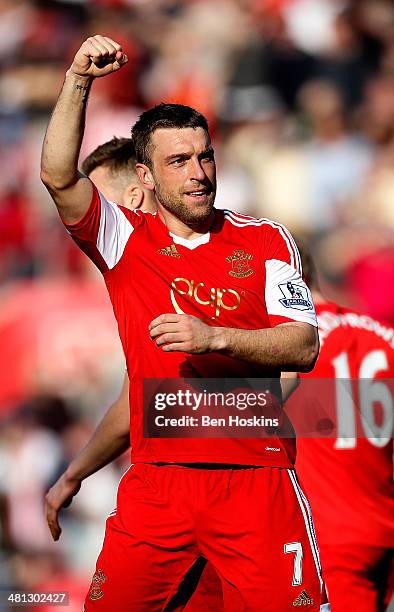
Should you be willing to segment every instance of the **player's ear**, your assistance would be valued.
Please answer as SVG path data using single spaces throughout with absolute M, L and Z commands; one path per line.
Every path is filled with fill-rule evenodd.
M 155 189 L 154 179 L 151 171 L 147 165 L 141 163 L 137 163 L 135 167 L 139 179 L 143 187 L 152 191 Z
M 132 209 L 136 209 L 141 208 L 144 198 L 144 194 L 142 188 L 137 186 L 131 183 L 126 189 L 123 198 L 124 205 L 128 208 Z

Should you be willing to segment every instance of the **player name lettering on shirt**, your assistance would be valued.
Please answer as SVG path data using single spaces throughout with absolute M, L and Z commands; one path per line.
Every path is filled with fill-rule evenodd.
M 341 326 L 349 326 L 353 328 L 358 328 L 373 332 L 389 344 L 391 348 L 394 348 L 394 329 L 386 326 L 368 316 L 351 313 L 335 314 L 328 311 L 323 311 L 318 316 L 320 344 L 323 344 L 324 340 L 328 337 L 331 332 Z

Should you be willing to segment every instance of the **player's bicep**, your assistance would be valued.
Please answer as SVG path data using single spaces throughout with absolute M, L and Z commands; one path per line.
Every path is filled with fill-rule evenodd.
M 90 207 L 93 195 L 93 185 L 89 178 L 79 172 L 75 183 L 61 189 L 48 185 L 47 188 L 57 207 L 60 216 L 63 222 L 68 225 L 72 225 L 78 223 L 86 214 Z

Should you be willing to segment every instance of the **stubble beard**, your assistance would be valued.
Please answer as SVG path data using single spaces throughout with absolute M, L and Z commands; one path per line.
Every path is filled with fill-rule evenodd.
M 207 196 L 206 202 L 204 206 L 189 207 L 183 202 L 181 194 L 169 193 L 157 182 L 155 190 L 155 194 L 158 201 L 164 208 L 178 218 L 183 223 L 189 226 L 193 226 L 201 223 L 207 220 L 212 213 L 215 200 L 216 192 L 212 187 L 212 191 Z

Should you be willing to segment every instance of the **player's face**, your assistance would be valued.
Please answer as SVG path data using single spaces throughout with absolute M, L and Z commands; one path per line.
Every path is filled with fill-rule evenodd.
M 152 134 L 151 141 L 153 148 L 151 157 L 156 198 L 162 206 L 186 224 L 202 222 L 209 217 L 213 209 L 216 192 L 216 168 L 213 150 L 208 133 L 203 128 L 184 128 L 182 129 L 158 129 Z

